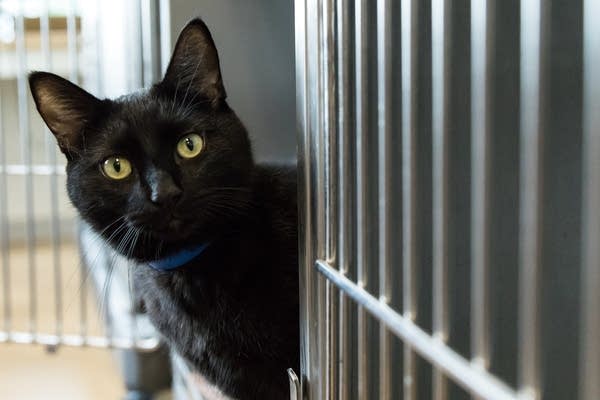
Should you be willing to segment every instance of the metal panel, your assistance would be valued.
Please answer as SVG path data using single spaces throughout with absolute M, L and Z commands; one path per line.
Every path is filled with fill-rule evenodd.
M 339 307 L 321 313 L 321 295 L 303 300 L 312 305 L 309 324 L 325 334 L 306 338 L 312 352 L 328 351 L 329 357 L 315 357 L 316 364 L 303 363 L 303 384 L 310 398 L 320 398 L 319 387 L 330 387 L 328 394 L 341 398 L 426 398 L 433 385 L 432 396 L 437 399 L 468 397 L 517 399 L 598 398 L 598 267 L 595 242 L 598 238 L 596 137 L 597 33 L 592 21 L 599 7 L 594 0 L 572 2 L 528 0 L 464 0 L 338 1 L 334 19 L 325 0 L 296 1 L 309 9 L 324 10 L 327 19 L 315 14 L 295 27 L 306 38 L 297 65 L 322 64 L 329 50 L 320 34 L 337 30 L 337 62 L 298 77 L 304 104 L 312 108 L 300 118 L 337 120 L 337 130 L 320 121 L 319 130 L 301 123 L 298 136 L 306 143 L 300 160 L 306 169 L 316 168 L 309 181 L 300 181 L 300 191 L 335 189 L 336 201 L 321 200 L 319 196 L 302 196 L 300 207 L 312 224 L 326 222 L 323 228 L 302 231 L 301 253 L 313 255 L 303 260 L 301 276 L 312 280 L 302 283 L 340 291 Z M 323 231 L 328 244 L 337 231 L 337 252 L 322 253 Z M 370 42 L 372 16 L 376 4 L 377 41 Z M 337 74 L 336 97 L 327 93 L 331 74 Z M 358 324 L 351 323 L 351 301 L 360 309 Z M 330 335 L 339 332 L 337 359 L 332 351 Z M 374 318 L 379 321 L 379 335 L 371 335 L 368 322 Z M 585 44 L 586 65 L 584 78 L 579 48 Z M 353 337 L 357 336 L 357 358 L 351 358 Z M 320 376 L 339 383 L 334 391 Z M 401 375 L 403 394 L 393 392 Z M 402 353 L 402 372 L 393 361 Z M 583 31 L 577 23 L 583 14 L 587 22 Z M 561 330 L 555 321 L 563 321 L 570 331 Z M 424 367 L 433 368 L 432 384 Z M 327 169 L 337 169 L 335 182 Z M 314 72 L 327 74 L 327 78 L 311 76 Z M 378 361 L 377 375 L 369 366 Z M 357 163 L 352 167 L 354 142 Z M 584 86 L 585 101 L 578 99 Z M 375 111 L 378 124 L 370 123 Z

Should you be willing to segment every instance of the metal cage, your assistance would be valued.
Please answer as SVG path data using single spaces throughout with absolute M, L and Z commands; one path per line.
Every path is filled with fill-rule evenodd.
M 50 1 L 0 2 L 0 9 L 5 31 L 13 31 L 15 36 L 4 41 L 1 48 L 0 127 L 0 264 L 2 272 L 2 327 L 0 331 L 0 342 L 35 343 L 52 346 L 62 345 L 129 348 L 154 351 L 160 342 L 154 332 L 151 338 L 135 337 L 135 326 L 113 330 L 111 313 L 124 311 L 131 302 L 127 285 L 126 261 L 99 246 L 86 227 L 79 227 L 63 188 L 65 183 L 64 158 L 59 152 L 54 139 L 37 114 L 28 89 L 27 74 L 32 70 L 51 71 L 69 78 L 99 96 L 140 88 L 151 83 L 158 73 L 157 51 L 151 48 L 152 34 L 141 30 L 152 24 L 152 1 L 138 1 L 111 11 L 117 20 L 129 20 L 127 26 L 109 27 L 106 22 L 107 5 L 100 2 L 83 3 L 72 0 L 52 7 Z M 96 288 L 101 298 L 107 290 L 116 290 L 113 296 L 97 299 L 103 308 L 107 331 L 95 319 L 93 302 L 87 289 L 89 284 Z M 117 58 L 120 51 L 128 54 L 127 65 L 111 65 L 109 73 L 107 55 Z M 105 43 L 109 31 L 122 37 L 119 45 Z M 27 302 L 28 316 L 15 313 L 16 303 Z M 27 280 L 23 293 L 15 293 L 20 280 Z M 13 253 L 22 246 L 24 255 L 22 262 Z M 45 253 L 49 265 L 41 265 L 41 253 Z M 76 250 L 65 253 L 64 247 L 69 244 Z M 107 279 L 114 267 L 115 279 Z M 135 313 L 133 305 L 126 315 Z
M 32 70 L 50 71 L 68 78 L 98 96 L 113 96 L 151 84 L 159 75 L 157 11 L 158 0 L 139 0 L 127 3 L 106 1 L 83 2 L 75 0 L 56 2 L 41 0 L 15 2 L 0 0 L 0 316 L 0 343 L 39 344 L 53 351 L 62 346 L 113 348 L 120 364 L 128 398 L 150 398 L 153 394 L 170 386 L 169 357 L 157 332 L 137 306 L 128 281 L 128 262 L 100 244 L 98 237 L 78 221 L 65 193 L 65 159 L 59 152 L 54 139 L 37 114 L 28 88 L 27 75 Z
M 495 399 L 600 399 L 600 271 L 599 234 L 600 166 L 598 159 L 600 140 L 600 34 L 597 21 L 600 11 L 600 1 L 484 0 L 297 0 L 296 5 L 296 68 L 300 187 L 302 386 L 306 398 L 315 399 L 447 399 L 474 398 Z

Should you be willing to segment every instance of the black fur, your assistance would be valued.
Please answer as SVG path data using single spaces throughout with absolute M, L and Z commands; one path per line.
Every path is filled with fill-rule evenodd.
M 68 194 L 82 217 L 111 245 L 127 257 L 146 262 L 168 255 L 184 247 L 211 242 L 203 254 L 183 267 L 171 272 L 156 271 L 144 264 L 134 270 L 134 277 L 151 319 L 173 348 L 226 394 L 239 399 L 285 399 L 288 395 L 286 368 L 299 368 L 296 169 L 255 165 L 246 130 L 226 102 L 214 43 L 204 23 L 196 18 L 182 31 L 164 80 L 147 91 L 111 100 L 99 100 L 58 76 L 41 72 L 30 74 L 30 84 L 37 107 L 67 157 Z M 131 160 L 134 173 L 121 181 L 110 180 L 101 173 L 100 164 L 114 154 Z M 175 145 L 182 136 L 192 132 L 204 137 L 205 147 L 198 157 L 186 160 L 176 155 Z

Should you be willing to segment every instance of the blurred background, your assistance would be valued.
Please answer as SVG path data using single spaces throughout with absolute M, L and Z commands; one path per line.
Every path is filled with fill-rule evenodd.
M 159 80 L 168 62 L 177 34 L 189 19 L 198 15 L 208 23 L 218 48 L 229 101 L 249 130 L 258 160 L 273 162 L 293 162 L 295 158 L 295 97 L 294 74 L 293 3 L 274 0 L 243 2 L 234 1 L 104 0 L 0 0 L 0 399 L 102 399 L 197 398 L 183 362 L 170 356 L 143 314 L 139 313 L 131 296 L 127 261 L 101 247 L 95 236 L 79 221 L 66 195 L 63 157 L 35 109 L 28 89 L 27 74 L 34 70 L 52 71 L 77 83 L 98 97 L 114 97 L 146 87 Z M 172 381 L 170 364 L 175 366 Z

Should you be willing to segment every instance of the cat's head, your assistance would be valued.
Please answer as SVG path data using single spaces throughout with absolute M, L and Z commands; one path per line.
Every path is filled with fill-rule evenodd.
M 224 234 L 236 220 L 248 213 L 250 180 L 254 165 L 247 133 L 235 114 L 227 105 L 216 48 L 206 25 L 196 18 L 182 30 L 163 80 L 146 91 L 125 96 L 115 100 L 99 99 L 61 77 L 46 72 L 33 72 L 29 78 L 31 90 L 39 113 L 56 138 L 60 148 L 67 158 L 67 187 L 70 199 L 85 221 L 119 250 L 140 259 L 153 259 L 160 245 L 167 249 L 215 239 L 216 235 Z M 135 236 L 143 245 L 133 246 Z

